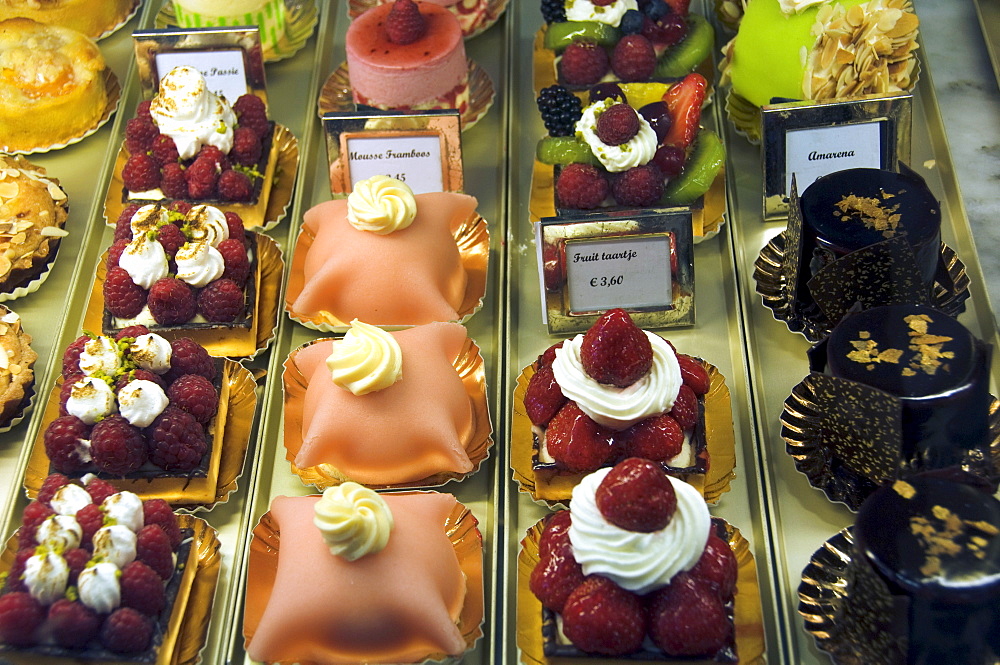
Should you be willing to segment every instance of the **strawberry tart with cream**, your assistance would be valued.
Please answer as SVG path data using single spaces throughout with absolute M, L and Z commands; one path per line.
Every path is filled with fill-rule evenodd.
M 357 103 L 387 109 L 416 109 L 453 108 L 463 112 L 469 103 L 468 68 L 461 25 L 449 10 L 434 3 L 409 0 L 396 0 L 392 3 L 374 7 L 352 21 L 346 36 L 346 50 L 349 73 L 354 99 Z

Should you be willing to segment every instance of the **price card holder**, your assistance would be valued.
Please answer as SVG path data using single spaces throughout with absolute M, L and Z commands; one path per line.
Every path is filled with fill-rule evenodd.
M 660 210 L 607 212 L 544 218 L 535 226 L 544 319 L 550 334 L 574 333 L 588 329 L 605 310 L 618 307 L 628 311 L 638 326 L 649 329 L 693 325 L 695 320 L 693 246 L 690 208 L 674 208 Z
M 818 177 L 840 170 L 863 167 L 897 171 L 898 162 L 910 162 L 912 111 L 912 95 L 907 92 L 887 95 L 873 95 L 827 102 L 799 101 L 762 106 L 762 126 L 763 214 L 765 221 L 782 219 L 788 216 L 790 183 L 794 174 L 801 192 Z
M 444 191 L 461 192 L 464 186 L 462 158 L 460 116 L 457 110 L 438 110 L 419 112 L 378 111 L 331 112 L 323 115 L 323 119 L 330 170 L 331 193 L 335 196 L 344 196 L 352 191 L 356 183 L 375 175 L 388 175 L 404 182 L 417 194 Z
M 146 100 L 156 95 L 161 78 L 175 67 L 184 65 L 196 68 L 202 73 L 210 90 L 218 95 L 222 94 L 232 105 L 241 95 L 251 92 L 266 101 L 266 84 L 259 30 L 256 26 L 231 28 L 195 28 L 137 31 L 132 33 L 142 93 Z

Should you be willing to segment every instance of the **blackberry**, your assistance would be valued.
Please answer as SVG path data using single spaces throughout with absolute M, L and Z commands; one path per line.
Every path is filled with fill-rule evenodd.
M 564 0 L 541 0 L 541 11 L 544 19 L 548 24 L 567 21 L 565 10 Z
M 542 89 L 536 101 L 545 126 L 551 136 L 572 136 L 575 132 L 575 126 L 582 114 L 581 100 L 562 86 L 555 85 Z

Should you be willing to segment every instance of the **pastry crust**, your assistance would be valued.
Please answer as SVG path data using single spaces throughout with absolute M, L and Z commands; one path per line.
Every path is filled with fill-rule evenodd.
M 125 21 L 137 4 L 137 0 L 0 0 L 0 20 L 18 17 L 30 18 L 41 23 L 66 27 L 79 31 L 94 39 L 99 38 Z
M 27 18 L 15 18 L 0 22 L 0 125 L 5 128 L 2 149 L 11 152 L 36 150 L 79 137 L 98 124 L 105 111 L 108 99 L 104 73 L 106 66 L 104 58 L 95 42 L 80 32 L 58 26 L 46 25 Z
M 6 427 L 17 413 L 23 408 L 34 382 L 33 367 L 37 355 L 30 347 L 32 337 L 24 332 L 18 315 L 0 304 L 0 427 Z

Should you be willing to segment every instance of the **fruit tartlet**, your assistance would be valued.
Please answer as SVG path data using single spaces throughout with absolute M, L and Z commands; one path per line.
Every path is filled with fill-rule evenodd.
M 694 205 L 707 193 L 725 166 L 725 150 L 717 134 L 699 126 L 707 84 L 701 74 L 693 73 L 673 85 L 649 84 L 601 84 L 589 90 L 589 102 L 585 107 L 578 97 L 562 86 L 550 86 L 540 92 L 537 103 L 549 135 L 539 141 L 536 152 L 535 177 L 540 178 L 543 169 L 552 167 L 554 182 L 554 210 L 556 214 L 607 208 L 644 208 Z
M 24 332 L 19 314 L 0 304 L 0 432 L 8 429 L 23 416 L 31 403 L 34 393 L 34 364 L 37 359 L 37 354 L 31 347 L 32 337 Z
M 108 250 L 103 288 L 104 304 L 103 332 L 112 335 L 129 326 L 142 325 L 157 333 L 182 333 L 186 331 L 210 329 L 250 329 L 255 309 L 257 234 L 247 231 L 239 215 L 206 205 L 175 201 L 168 204 L 127 205 L 117 221 L 114 242 Z
M 117 489 L 97 477 L 87 476 L 77 483 L 58 473 L 47 476 L 37 497 L 24 508 L 21 526 L 8 544 L 5 560 L 9 565 L 0 601 L 0 657 L 12 662 L 155 661 L 160 649 L 171 649 L 188 603 L 190 590 L 198 564 L 194 528 L 205 527 L 201 520 L 185 516 L 179 519 L 165 501 L 157 499 L 143 501 L 135 494 Z
M 394 663 L 457 662 L 483 634 L 484 602 L 482 538 L 475 516 L 452 495 L 433 492 L 404 492 L 380 494 L 353 483 L 327 489 L 322 496 L 276 497 L 254 531 L 247 571 L 247 588 L 243 630 L 248 655 L 255 661 L 271 663 Z
M 723 521 L 712 519 L 701 496 L 690 486 L 666 475 L 657 463 L 630 457 L 614 467 L 590 474 L 574 489 L 569 508 L 546 517 L 537 546 L 538 563 L 529 571 L 522 567 L 520 574 L 530 573 L 529 589 L 542 605 L 541 627 L 544 653 L 547 657 L 607 656 L 661 661 L 675 658 L 724 663 L 737 663 L 734 611 L 739 567 Z
M 714 30 L 706 18 L 689 12 L 690 0 L 541 0 L 541 8 L 546 24 L 541 39 L 541 46 L 550 53 L 560 82 L 570 87 L 585 88 L 606 81 L 637 82 L 680 78 L 697 69 L 710 58 L 714 43 Z M 536 49 L 536 59 L 544 54 Z
M 242 95 L 232 104 L 210 91 L 201 72 L 191 67 L 181 66 L 170 71 L 159 81 L 159 89 L 154 99 L 140 102 L 135 116 L 126 123 L 125 142 L 116 167 L 123 191 L 113 193 L 122 204 L 178 200 L 210 204 L 240 213 L 249 226 L 251 210 L 266 208 L 278 156 L 277 125 L 268 119 L 266 103 L 262 98 L 250 93 Z

